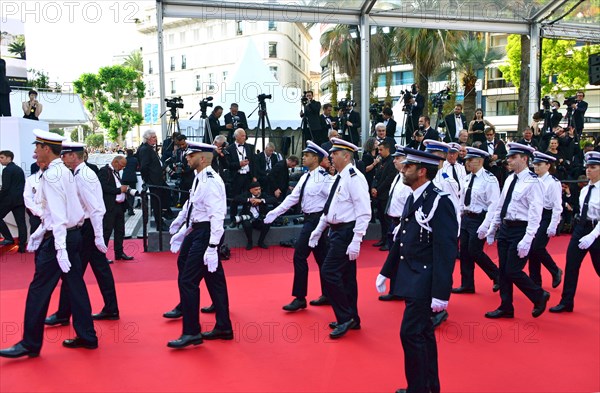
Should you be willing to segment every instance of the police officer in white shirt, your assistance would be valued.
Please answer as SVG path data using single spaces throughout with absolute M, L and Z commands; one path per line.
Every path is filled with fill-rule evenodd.
M 304 215 L 304 223 L 295 245 L 293 260 L 294 264 L 294 275 L 292 295 L 294 300 L 282 308 L 287 311 L 295 311 L 306 308 L 306 300 L 308 280 L 308 266 L 307 259 L 312 250 L 320 272 L 327 252 L 327 237 L 323 233 L 313 249 L 308 246 L 309 237 L 318 224 L 333 181 L 329 175 L 320 165 L 323 159 L 329 156 L 328 152 L 312 141 L 307 141 L 307 147 L 303 151 L 303 164 L 310 171 L 302 175 L 293 191 L 289 194 L 279 206 L 267 214 L 264 220 L 264 224 L 270 224 L 279 216 L 298 203 Z M 321 296 L 309 303 L 313 305 L 324 305 L 330 303 L 324 295 L 323 282 L 321 278 Z
M 210 340 L 218 339 L 229 340 L 234 339 L 229 313 L 228 293 L 225 276 L 218 252 L 218 246 L 224 233 L 223 224 L 226 212 L 225 187 L 222 179 L 211 167 L 213 152 L 216 146 L 197 142 L 190 142 L 186 158 L 190 167 L 195 170 L 196 174 L 189 197 L 175 221 L 171 224 L 170 231 L 174 235 L 170 242 L 180 244 L 180 252 L 178 259 L 178 283 L 181 300 L 181 312 L 183 316 L 183 329 L 181 337 L 166 344 L 171 348 L 183 348 L 187 346 L 201 344 L 203 339 Z M 212 331 L 201 333 L 199 318 L 200 298 L 199 283 L 204 278 L 216 311 L 216 325 Z M 177 252 L 179 247 L 172 247 L 172 251 Z
M 492 291 L 496 292 L 500 289 L 498 281 L 499 277 L 499 269 L 484 251 L 485 240 L 478 237 L 479 232 L 486 233 L 494 214 L 500 194 L 499 184 L 495 176 L 483 168 L 484 160 L 490 155 L 486 151 L 471 147 L 467 147 L 466 164 L 471 173 L 465 177 L 461 190 L 460 206 L 462 217 L 460 235 L 460 250 L 461 286 L 452 289 L 452 293 L 475 293 L 475 283 L 474 276 L 475 262 L 494 283 Z
M 545 266 L 551 274 L 553 279 L 552 286 L 554 288 L 558 287 L 561 283 L 563 272 L 557 265 L 546 249 L 550 237 L 555 236 L 561 218 L 562 208 L 562 187 L 560 181 L 548 172 L 556 159 L 552 156 L 535 151 L 533 162 L 534 170 L 544 187 L 544 191 L 543 211 L 539 229 L 536 234 L 530 251 L 528 264 L 530 278 L 538 285 L 542 286 L 541 265 Z
M 480 233 L 480 238 L 493 238 L 496 234 L 499 259 L 500 279 L 500 291 L 501 303 L 498 309 L 486 313 L 485 317 L 494 319 L 499 318 L 514 318 L 513 293 L 513 284 L 517 286 L 529 299 L 535 305 L 531 315 L 537 319 L 545 310 L 550 294 L 534 283 L 531 279 L 523 270 L 534 238 L 540 224 L 543 208 L 544 188 L 537 175 L 528 169 L 529 158 L 535 150 L 533 147 L 517 143 L 508 143 L 509 151 L 507 156 L 509 168 L 513 173 L 507 178 L 488 230 L 486 234 Z
M 585 256 L 589 252 L 596 273 L 600 277 L 600 152 L 592 151 L 585 154 L 586 172 L 589 182 L 580 192 L 580 214 L 567 249 L 565 273 L 562 296 L 559 304 L 549 309 L 553 313 L 572 312 L 574 307 L 574 301 L 581 264 Z
M 323 214 L 316 229 L 312 232 L 309 241 L 309 247 L 316 247 L 323 232 L 329 227 L 329 245 L 326 257 L 321 270 L 325 292 L 334 309 L 336 321 L 329 324 L 333 331 L 329 335 L 335 339 L 343 336 L 350 329 L 360 329 L 360 319 L 357 308 L 358 292 L 356 274 L 356 261 L 360 252 L 360 246 L 369 224 L 371 213 L 368 185 L 364 175 L 352 165 L 353 155 L 359 149 L 354 144 L 338 138 L 331 138 L 333 146 L 330 150 L 333 163 L 338 172 L 324 207 Z
M 62 159 L 66 166 L 73 171 L 79 199 L 84 210 L 85 220 L 81 229 L 82 237 L 82 248 L 81 252 L 82 270 L 84 274 L 88 265 L 91 265 L 104 301 L 104 306 L 100 313 L 91 315 L 94 320 L 119 320 L 119 313 L 114 278 L 110 267 L 106 260 L 106 254 L 107 248 L 104 241 L 103 232 L 103 217 L 106 211 L 102 195 L 102 189 L 96 173 L 86 165 L 83 159 L 85 145 L 81 143 L 69 142 L 64 142 L 62 146 Z M 46 318 L 45 324 L 51 326 L 60 324 L 68 325 L 71 314 L 71 307 L 68 292 L 68 284 L 64 281 L 61 287 L 58 311 Z
M 27 250 L 32 251 L 37 248 L 35 256 L 35 273 L 28 291 L 25 312 L 23 340 L 12 347 L 0 351 L 0 356 L 14 358 L 25 356 L 34 357 L 38 356 L 43 343 L 44 327 L 44 319 L 47 313 L 51 295 L 61 277 L 68 285 L 72 308 L 74 327 L 77 337 L 63 341 L 63 346 L 70 348 L 82 348 L 95 349 L 99 344 L 93 324 L 90 301 L 83 277 L 80 256 L 82 241 L 80 227 L 84 221 L 84 212 L 77 196 L 77 189 L 71 172 L 63 163 L 60 158 L 64 137 L 53 133 L 35 129 L 35 150 L 39 167 L 47 168 L 43 173 L 39 190 L 36 194 L 36 199 L 43 207 L 42 224 L 30 238 Z

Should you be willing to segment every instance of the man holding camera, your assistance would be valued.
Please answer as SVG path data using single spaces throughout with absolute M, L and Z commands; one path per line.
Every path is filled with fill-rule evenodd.
M 300 116 L 303 120 L 302 123 L 303 135 L 304 141 L 313 140 L 325 141 L 326 137 L 321 128 L 321 122 L 319 117 L 321 108 L 321 104 L 319 101 L 313 100 L 313 92 L 309 90 L 310 91 L 305 91 L 301 101 L 303 108 L 300 112 Z
M 231 130 L 234 129 L 232 124 L 221 125 L 219 119 L 222 115 L 223 109 L 221 106 L 216 106 L 208 117 L 208 124 L 211 130 L 205 130 L 203 141 L 204 143 L 211 144 L 215 137 L 217 135 L 223 131 Z
M 404 136 L 407 138 L 414 133 L 418 126 L 419 122 L 419 118 L 422 116 L 425 105 L 425 98 L 419 94 L 419 89 L 417 84 L 413 84 L 411 87 L 411 92 L 406 94 L 411 94 L 407 97 L 405 93 L 405 111 L 407 112 L 407 116 L 405 126 Z
M 230 107 L 230 112 L 225 114 L 224 119 L 225 123 L 225 127 L 229 129 L 227 139 L 228 143 L 233 143 L 234 139 L 233 136 L 233 132 L 238 128 L 248 129 L 246 116 L 243 111 L 239 111 L 239 107 L 237 103 L 232 103 Z
M 573 122 L 575 130 L 576 130 L 577 140 L 579 140 L 583 131 L 584 125 L 584 116 L 586 111 L 588 107 L 588 103 L 582 100 L 585 96 L 584 91 L 577 91 L 575 102 L 571 103 L 571 108 L 573 111 Z
M 269 249 L 264 241 L 270 229 L 270 225 L 263 221 L 270 210 L 277 201 L 273 196 L 263 195 L 261 185 L 255 181 L 248 186 L 248 192 L 236 198 L 238 204 L 242 204 L 242 210 L 240 215 L 233 218 L 230 226 L 234 226 L 237 224 L 241 224 L 247 238 L 247 243 L 246 250 L 251 250 L 253 247 L 253 236 L 252 232 L 254 228 L 260 231 L 258 242 L 258 247 L 265 249 Z
M 233 221 L 237 213 L 238 206 L 237 199 L 241 194 L 247 190 L 251 182 L 256 182 L 255 150 L 254 145 L 246 143 L 246 133 L 244 129 L 238 128 L 234 133 L 235 142 L 226 148 L 227 154 L 228 165 L 231 175 L 231 194 L 230 219 Z

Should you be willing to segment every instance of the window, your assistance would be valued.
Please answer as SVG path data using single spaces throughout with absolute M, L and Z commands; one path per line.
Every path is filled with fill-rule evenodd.
M 176 83 L 175 79 L 171 79 L 170 82 L 171 90 L 171 94 L 175 94 L 176 92 Z
M 277 31 L 277 25 L 275 21 L 269 21 L 268 24 L 268 30 L 271 31 Z
M 269 58 L 277 58 L 277 42 L 269 42 Z
M 209 73 L 208 76 L 208 89 L 209 91 L 213 91 L 215 88 L 214 82 L 215 84 L 214 77 L 214 73 Z
M 301 56 L 299 53 L 297 56 L 298 61 L 297 63 L 298 67 L 301 67 Z
M 208 26 L 207 29 L 207 38 L 208 40 L 212 40 L 213 39 L 214 31 L 214 26 Z
M 200 75 L 196 75 L 196 86 L 195 90 L 197 91 L 201 91 L 201 77 Z
M 180 44 L 185 44 L 186 38 L 186 32 L 180 32 Z
M 386 74 L 384 73 L 378 75 L 377 83 L 377 87 L 386 87 Z
M 302 34 L 298 33 L 297 38 L 297 42 L 298 46 L 301 46 L 301 35 Z
M 173 71 L 175 70 L 175 58 L 176 57 L 172 56 L 170 58 L 170 70 Z
M 174 34 L 169 34 L 168 37 L 168 44 L 172 46 L 173 44 L 174 46 Z
M 152 60 L 149 60 L 148 63 L 148 68 L 149 74 L 152 74 L 153 73 Z
M 411 71 L 396 71 L 398 72 L 393 72 L 392 77 L 392 85 L 394 86 L 411 84 L 414 83 L 414 73 Z
M 184 70 L 186 69 L 187 64 L 186 55 L 182 55 L 181 62 L 181 69 Z
M 150 96 L 154 96 L 155 92 L 154 86 L 154 82 L 153 81 L 149 81 L 148 84 L 148 95 Z
M 222 79 L 224 83 L 227 79 L 228 73 L 228 71 L 223 71 L 222 74 Z
M 278 79 L 278 67 L 276 66 L 269 66 L 269 70 L 272 74 L 277 81 Z
M 241 21 L 236 21 L 236 35 L 241 36 L 239 35 L 243 35 L 243 22 Z
M 496 35 L 491 37 L 491 39 L 490 46 L 495 47 L 505 47 L 508 43 L 508 35 L 507 35 L 501 34 L 503 35 Z
M 498 116 L 502 116 L 517 115 L 517 108 L 518 102 L 519 101 L 516 100 L 512 101 L 498 101 L 496 104 L 497 111 L 496 115 Z
M 194 29 L 193 32 L 193 36 L 194 42 L 196 42 L 200 41 L 200 30 L 198 29 Z

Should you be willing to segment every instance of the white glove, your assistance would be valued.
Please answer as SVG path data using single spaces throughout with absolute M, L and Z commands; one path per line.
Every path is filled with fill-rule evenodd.
M 596 239 L 595 234 L 591 233 L 587 235 L 582 237 L 579 241 L 579 245 L 578 245 L 581 250 L 585 250 L 589 248 L 594 242 Z
M 431 307 L 434 313 L 435 312 L 439 312 L 444 310 L 447 309 L 448 305 L 448 301 L 441 300 L 436 298 L 432 298 Z
M 68 253 L 66 249 L 62 249 L 64 250 L 57 250 L 57 260 L 61 270 L 65 273 L 67 273 L 70 271 L 71 265 L 68 255 Z
M 517 250 L 519 258 L 526 258 L 529 253 L 532 241 L 533 240 L 528 238 L 530 237 L 525 237 L 518 243 L 517 248 Z
M 551 228 L 550 226 L 547 230 L 547 235 L 548 237 L 552 237 L 556 236 L 556 234 L 557 228 L 555 227 Z
M 186 225 L 183 225 L 179 231 L 171 237 L 170 244 L 171 245 L 170 249 L 172 253 L 177 253 L 180 249 L 182 243 L 186 236 L 188 232 L 188 229 Z
M 387 277 L 386 277 L 381 274 L 379 274 L 376 279 L 376 288 L 379 293 L 384 293 L 386 290 L 386 283 Z
M 487 231 L 484 237 L 489 239 L 490 237 L 493 238 L 494 238 L 497 230 L 497 226 L 492 224 Z
M 401 225 L 399 224 L 393 229 L 392 234 L 393 241 L 395 241 L 398 233 L 400 229 Z
M 494 243 L 495 239 L 495 237 L 494 236 L 490 236 L 488 237 L 487 238 L 487 242 L 490 246 L 491 245 Z
M 322 231 L 317 228 L 311 234 L 309 239 L 308 246 L 311 248 L 315 248 L 317 245 L 322 234 Z
M 218 266 L 218 256 L 217 247 L 208 247 L 204 254 L 204 263 L 208 268 L 208 272 L 212 273 L 216 271 Z
M 106 245 L 102 236 L 96 236 L 95 239 L 95 244 L 98 250 L 102 253 L 106 253 L 108 250 L 107 246 Z
M 477 230 L 477 235 L 480 240 L 482 240 L 486 238 L 487 236 L 488 228 L 486 227 L 482 224 Z
M 346 253 L 349 257 L 349 260 L 352 261 L 357 260 L 360 252 L 360 241 L 356 240 L 352 240 L 352 241 L 348 247 Z
M 172 235 L 174 235 L 180 230 L 183 223 L 183 220 L 175 219 L 171 224 L 169 228 L 169 233 Z
M 263 221 L 266 224 L 271 224 L 277 217 L 277 215 L 273 212 L 275 211 L 269 211 L 265 217 Z
M 39 247 L 40 246 L 44 236 L 45 230 L 41 224 L 36 231 L 32 234 L 31 235 L 26 248 L 27 252 L 35 252 Z

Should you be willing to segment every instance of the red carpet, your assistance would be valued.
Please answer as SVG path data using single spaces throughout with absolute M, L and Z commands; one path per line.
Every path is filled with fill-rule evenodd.
M 339 341 L 328 340 L 328 322 L 335 320 L 330 307 L 315 307 L 293 314 L 284 313 L 280 307 L 291 300 L 292 250 L 276 247 L 266 250 L 232 250 L 232 260 L 225 262 L 235 334 L 235 341 L 214 341 L 179 351 L 167 349 L 166 342 L 181 335 L 181 322 L 164 320 L 161 315 L 177 303 L 175 255 L 169 253 L 142 254 L 140 241 L 128 241 L 125 252 L 136 257 L 135 261 L 113 265 L 122 320 L 96 322 L 101 345 L 97 351 L 69 350 L 61 346 L 62 340 L 73 336 L 72 327 L 47 328 L 41 357 L 33 359 L 0 359 L 0 392 L 127 392 L 132 391 L 155 392 L 391 392 L 406 385 L 403 368 L 403 354 L 399 338 L 399 327 L 404 306 L 402 302 L 378 302 L 374 282 L 385 255 L 366 241 L 359 260 L 359 310 L 362 320 L 362 331 L 351 331 Z M 438 331 L 440 376 L 443 392 L 588 392 L 600 390 L 600 282 L 588 258 L 583 262 L 574 313 L 563 315 L 545 314 L 536 320 L 531 317 L 532 306 L 522 293 L 515 289 L 515 319 L 496 321 L 485 319 L 483 314 L 499 306 L 499 295 L 491 292 L 491 282 L 477 269 L 477 295 L 453 295 L 450 302 L 450 318 Z M 26 292 L 33 273 L 33 256 L 3 252 L 0 263 L 0 302 L 1 348 L 20 341 Z M 562 236 L 551 240 L 550 249 L 558 264 L 564 268 L 568 237 Z M 94 312 L 100 311 L 103 302 L 90 269 L 86 275 Z M 319 295 L 316 265 L 311 261 L 309 300 Z M 559 302 L 561 288 L 549 289 L 551 276 L 543 269 L 545 288 L 551 292 L 550 306 Z M 201 314 L 202 330 L 209 330 L 214 322 L 214 316 Z M 208 305 L 207 289 L 202 283 L 201 304 Z M 488 253 L 496 261 L 495 247 L 486 246 Z M 58 301 L 55 295 L 49 310 L 54 313 Z M 459 280 L 459 266 L 455 270 L 455 283 Z

